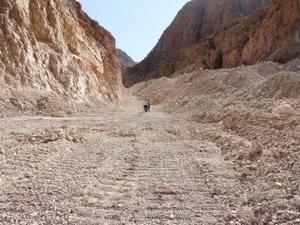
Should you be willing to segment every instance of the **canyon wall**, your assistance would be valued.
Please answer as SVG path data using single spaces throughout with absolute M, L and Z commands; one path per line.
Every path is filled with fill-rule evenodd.
M 134 62 L 134 61 L 127 53 L 120 49 L 118 49 L 118 53 L 121 69 L 122 77 L 125 73 L 126 69 L 134 66 L 135 64 L 136 66 L 136 62 Z
M 0 96 L 2 100 L 1 108 L 6 107 L 17 107 L 23 110 L 36 108 L 40 110 L 45 110 L 51 106 L 57 109 L 69 108 L 75 110 L 77 102 L 85 105 L 111 102 L 118 99 L 121 85 L 121 79 L 119 61 L 113 36 L 96 22 L 90 19 L 82 10 L 80 4 L 73 0 L 21 0 L 1 0 L 0 9 L 0 83 L 1 89 Z
M 250 0 L 245 1 L 239 0 L 227 0 L 223 1 L 213 0 L 194 0 L 185 5 L 178 14 L 172 24 L 168 27 L 155 47 L 143 61 L 134 67 L 127 70 L 123 83 L 128 86 L 141 81 L 164 76 L 173 76 L 185 70 L 191 70 L 200 65 L 205 68 L 217 69 L 227 67 L 235 67 L 242 64 L 254 64 L 260 61 L 268 60 L 272 60 L 276 62 L 285 63 L 292 59 L 297 58 L 300 54 L 299 40 L 300 24 L 300 2 L 297 0 L 272 0 L 268 1 Z

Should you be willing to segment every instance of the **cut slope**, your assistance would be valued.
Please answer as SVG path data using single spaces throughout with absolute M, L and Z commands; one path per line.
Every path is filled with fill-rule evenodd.
M 92 20 L 81 10 L 81 6 L 74 0 L 59 1 L 55 0 L 40 1 L 34 0 L 19 1 L 15 0 L 2 0 L 0 8 L 0 41 L 1 56 L 0 61 L 0 76 L 1 94 L 5 107 L 10 107 L 7 100 L 12 96 L 18 100 L 22 109 L 31 109 L 38 108 L 40 99 L 46 99 L 45 107 L 50 106 L 46 101 L 51 101 L 56 109 L 74 106 L 80 102 L 88 105 L 96 102 L 103 103 L 118 99 L 121 80 L 118 56 L 113 36 L 96 22 Z

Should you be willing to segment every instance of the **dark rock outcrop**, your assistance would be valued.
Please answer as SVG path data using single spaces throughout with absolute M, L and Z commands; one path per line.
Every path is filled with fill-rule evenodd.
M 136 61 L 135 63 L 134 60 L 126 53 L 120 49 L 118 49 L 118 54 L 120 62 L 121 69 L 122 75 L 123 76 L 127 68 L 134 67 L 132 66 L 136 65 Z

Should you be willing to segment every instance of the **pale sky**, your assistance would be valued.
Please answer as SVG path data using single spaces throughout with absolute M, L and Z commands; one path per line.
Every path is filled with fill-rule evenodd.
M 93 19 L 98 21 L 100 25 L 104 27 L 113 34 L 117 43 L 117 47 L 123 50 L 137 62 L 142 60 L 151 50 L 154 47 L 164 30 L 168 27 L 175 17 L 177 13 L 189 0 L 78 0 L 82 5 L 84 11 Z

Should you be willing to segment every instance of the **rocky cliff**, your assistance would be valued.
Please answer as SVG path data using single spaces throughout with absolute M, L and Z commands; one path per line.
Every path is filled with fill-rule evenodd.
M 286 62 L 298 56 L 300 52 L 299 43 L 300 21 L 300 4 L 298 0 L 272 0 L 268 1 L 250 0 L 245 1 L 239 0 L 227 0 L 223 1 L 213 0 L 193 0 L 186 5 L 178 14 L 173 22 L 163 34 L 158 43 L 144 61 L 127 71 L 123 83 L 128 86 L 143 80 L 165 76 L 170 76 L 181 71 L 186 69 L 193 70 L 194 66 L 199 64 L 207 68 L 212 68 L 235 67 L 241 64 L 254 64 L 259 61 L 268 60 L 272 60 L 278 62 Z
M 74 0 L 21 0 L 1 0 L 0 9 L 0 72 L 1 98 L 3 103 L 0 107 L 17 107 L 24 110 L 35 108 L 45 110 L 50 106 L 58 110 L 65 108 L 76 110 L 77 102 L 85 105 L 103 103 L 118 99 L 121 80 L 118 56 L 113 36 L 96 22 L 90 19 L 81 9 L 81 5 Z
M 122 76 L 123 76 L 127 68 L 133 67 L 135 64 L 136 66 L 136 64 L 132 58 L 126 53 L 120 49 L 118 49 L 118 54 L 120 62 Z

